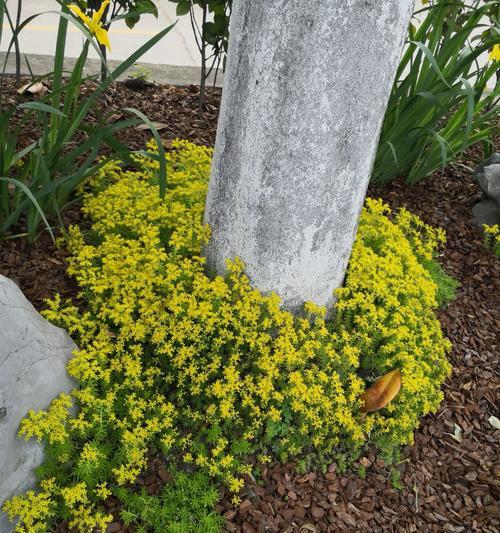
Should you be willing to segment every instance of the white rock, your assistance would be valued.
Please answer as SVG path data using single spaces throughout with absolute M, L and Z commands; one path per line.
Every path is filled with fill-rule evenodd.
M 34 469 L 41 463 L 43 456 L 43 447 L 32 440 L 27 442 L 17 436 L 20 422 L 30 409 L 39 410 L 47 408 L 51 401 L 62 392 L 68 392 L 75 386 L 66 372 L 66 365 L 72 353 L 77 347 L 65 331 L 52 325 L 41 317 L 14 282 L 0 275 L 0 506 L 12 496 L 33 488 L 35 481 Z M 0 533 L 10 533 L 14 529 L 13 524 L 8 521 L 6 514 L 0 511 Z

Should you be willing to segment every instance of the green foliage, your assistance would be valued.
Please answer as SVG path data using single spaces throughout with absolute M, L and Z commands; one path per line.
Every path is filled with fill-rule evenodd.
M 189 15 L 196 43 L 201 55 L 201 67 L 200 96 L 199 103 L 201 108 L 204 102 L 206 81 L 212 72 L 217 72 L 221 64 L 225 67 L 225 60 L 227 55 L 229 40 L 229 25 L 232 8 L 232 0 L 169 0 L 177 5 L 176 11 L 178 16 Z M 200 8 L 202 15 L 201 26 L 198 22 L 195 13 L 195 7 Z M 209 45 L 211 49 L 210 53 L 206 52 Z
M 134 71 L 132 71 L 129 75 L 130 78 L 134 78 L 145 82 L 149 81 L 151 74 L 150 70 L 145 67 L 141 65 L 136 65 Z
M 409 40 L 398 70 L 383 125 L 372 180 L 376 182 L 385 182 L 402 175 L 408 183 L 415 183 L 456 158 L 468 147 L 480 141 L 487 141 L 491 136 L 493 128 L 492 120 L 498 115 L 498 86 L 492 93 L 487 90 L 487 83 L 494 78 L 500 64 L 493 60 L 481 67 L 477 60 L 500 42 L 499 18 L 500 12 L 497 4 L 475 0 L 467 3 L 463 1 L 435 0 L 417 14 L 426 16 L 417 28 L 411 25 Z
M 395 489 L 399 490 L 402 488 L 401 477 L 401 473 L 397 468 L 393 467 L 391 469 L 391 486 Z
M 111 0 L 110 6 L 107 11 L 106 16 L 105 27 L 109 27 L 115 20 L 125 19 L 126 24 L 129 28 L 133 28 L 140 19 L 142 14 L 151 14 L 158 18 L 158 10 L 153 0 Z M 76 3 L 84 12 L 91 13 L 99 10 L 103 0 L 58 0 L 65 4 Z
M 430 274 L 437 287 L 437 292 L 436 296 L 439 307 L 446 307 L 455 297 L 456 291 L 460 285 L 457 280 L 447 274 L 443 269 L 439 262 L 435 259 L 428 261 L 424 261 L 423 264 Z
M 89 191 L 84 197 L 84 211 L 92 224 L 92 240 L 78 228 L 70 228 L 68 271 L 76 280 L 86 300 L 84 311 L 55 299 L 44 316 L 67 329 L 79 347 L 67 370 L 79 385 L 70 395 L 60 395 L 45 412 L 30 412 L 21 425 L 22 436 L 46 441 L 48 458 L 40 470 L 43 485 L 34 508 L 31 494 L 15 497 L 4 506 L 11 517 L 20 517 L 20 533 L 29 521 L 41 526 L 65 518 L 81 533 L 104 527 L 112 519 L 103 509 L 102 502 L 112 493 L 127 499 L 123 517 L 144 530 L 161 517 L 163 525 L 186 517 L 173 517 L 168 509 L 170 493 L 150 504 L 166 508 L 150 514 L 147 495 L 122 492 L 145 471 L 151 453 L 159 453 L 223 483 L 235 494 L 243 487 L 242 475 L 252 470 L 250 458 L 256 455 L 261 463 L 299 459 L 302 469 L 323 468 L 335 461 L 339 470 L 346 469 L 364 446 L 373 445 L 392 457 L 402 444 L 411 443 L 421 415 L 436 410 L 442 398 L 441 385 L 450 370 L 446 357 L 450 344 L 443 336 L 435 316 L 437 287 L 423 262 L 430 261 L 445 236 L 402 209 L 392 217 L 381 201 L 366 200 L 344 287 L 338 290 L 335 322 L 325 320 L 325 310 L 307 302 L 303 318 L 282 310 L 277 294 L 263 295 L 252 287 L 238 258 L 228 262 L 227 276 L 208 277 L 200 252 L 210 233 L 202 221 L 212 150 L 177 140 L 168 156 L 169 178 L 164 200 L 157 194 L 159 161 L 142 155 L 133 157 L 139 170 L 125 170 L 118 161 L 107 162 L 88 183 Z M 365 416 L 360 411 L 360 396 L 376 377 L 398 367 L 403 382 L 399 394 L 383 409 Z M 189 498 L 176 506 L 192 509 L 195 504 Z M 72 403 L 78 409 L 72 417 L 68 411 Z M 206 511 L 213 498 L 201 501 Z
M 25 225 L 28 238 L 32 241 L 35 237 L 42 221 L 51 233 L 47 219 L 56 219 L 62 224 L 61 212 L 72 199 L 73 193 L 80 183 L 96 172 L 101 164 L 95 160 L 104 143 L 118 156 L 129 159 L 129 151 L 115 136 L 120 129 L 144 122 L 154 129 L 151 122 L 134 110 L 126 110 L 131 114 L 135 114 L 137 118 L 129 118 L 110 124 L 107 115 L 100 113 L 97 106 L 99 99 L 110 85 L 172 28 L 170 27 L 162 31 L 142 46 L 105 78 L 86 99 L 81 99 L 81 86 L 85 78 L 83 72 L 90 45 L 94 48 L 104 61 L 94 35 L 63 7 L 60 16 L 53 72 L 32 82 L 50 81 L 52 92 L 47 96 L 39 95 L 37 100 L 18 105 L 16 109 L 24 114 L 14 120 L 15 109 L 2 110 L 0 122 L 0 236 L 9 236 L 10 229 L 21 223 Z M 66 39 L 69 23 L 75 26 L 85 38 L 83 49 L 70 76 L 66 79 L 63 67 Z M 19 148 L 18 137 L 27 128 L 31 128 L 38 137 L 28 146 Z M 20 32 L 39 14 L 25 20 L 19 27 Z M 165 171 L 161 168 L 162 176 L 160 183 L 163 187 L 166 180 Z M 163 149 L 160 142 L 159 146 L 160 154 Z
M 208 476 L 200 472 L 188 473 L 173 471 L 173 481 L 164 486 L 159 494 L 155 496 L 149 496 L 143 488 L 141 492 L 136 493 L 124 488 L 118 489 L 117 496 L 125 507 L 120 514 L 126 526 L 134 525 L 137 531 L 142 530 L 146 531 L 170 533 L 215 533 L 219 532 L 224 523 L 224 519 L 218 514 L 213 509 L 219 498 L 218 490 Z

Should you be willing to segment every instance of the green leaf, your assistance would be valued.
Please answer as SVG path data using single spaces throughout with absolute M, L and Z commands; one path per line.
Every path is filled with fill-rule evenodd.
M 440 69 L 437 63 L 435 58 L 429 48 L 424 44 L 420 42 L 416 41 L 409 41 L 413 44 L 419 48 L 423 52 L 426 57 L 439 77 L 447 87 L 450 87 L 449 83 L 448 83 Z
M 125 22 L 128 28 L 132 29 L 140 20 L 140 16 L 128 16 L 125 18 Z
M 44 213 L 35 197 L 28 187 L 25 184 L 14 178 L 4 177 L 0 177 L 0 181 L 4 181 L 9 182 L 20 188 L 23 191 L 33 204 L 38 212 L 46 227 L 51 237 L 53 242 L 55 243 L 55 238 L 51 228 L 46 218 Z
M 149 128 L 157 144 L 159 159 L 159 179 L 160 197 L 164 198 L 167 186 L 167 181 L 166 156 L 162 141 L 157 129 L 149 118 L 142 112 L 134 108 L 124 108 L 123 111 L 131 113 L 142 119 Z
M 66 115 L 61 111 L 47 104 L 40 102 L 29 102 L 18 105 L 18 107 L 24 109 L 28 109 L 47 113 L 56 115 L 62 117 L 66 117 Z
M 176 15 L 178 16 L 182 16 L 188 14 L 190 11 L 191 3 L 187 0 L 181 0 L 178 4 L 176 10 Z
M 459 78 L 463 85 L 467 98 L 467 119 L 462 148 L 462 151 L 466 147 L 473 126 L 474 108 L 474 91 L 469 81 L 463 78 Z

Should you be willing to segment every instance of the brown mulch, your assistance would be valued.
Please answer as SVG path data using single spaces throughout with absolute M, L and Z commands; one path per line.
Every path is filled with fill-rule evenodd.
M 108 124 L 128 118 L 134 118 L 133 114 L 122 112 L 126 108 L 134 108 L 140 110 L 154 123 L 166 145 L 174 138 L 186 139 L 199 144 L 214 145 L 221 94 L 221 88 L 207 87 L 204 108 L 201 112 L 198 108 L 199 90 L 197 86 L 182 87 L 166 85 L 152 85 L 139 90 L 131 90 L 123 83 L 115 83 L 98 100 L 98 113 L 89 116 L 86 120 L 92 122 L 98 118 L 109 116 Z M 3 92 L 0 96 L 3 104 L 8 107 L 21 103 L 36 100 L 38 96 L 16 94 L 18 87 L 13 76 L 5 76 L 3 80 Z M 119 133 L 118 138 L 127 144 L 131 150 L 144 149 L 145 143 L 152 137 L 148 129 L 130 128 Z M 36 124 L 30 122 L 20 137 L 20 146 L 26 146 L 36 140 Z M 83 99 L 93 92 L 97 85 L 89 80 L 82 88 L 81 94 Z M 30 82 L 29 78 L 22 78 L 21 86 Z M 21 118 L 23 111 L 17 111 L 16 116 Z
M 445 398 L 439 412 L 425 418 L 415 436 L 415 445 L 403 449 L 403 462 L 392 470 L 371 452 L 361 459 L 351 472 L 341 475 L 333 465 L 325 473 L 315 472 L 302 475 L 295 472 L 293 464 L 262 468 L 262 479 L 258 482 L 249 479 L 241 495 L 243 501 L 235 508 L 227 495 L 217 507 L 227 518 L 226 531 L 247 533 L 262 532 L 466 532 L 473 531 L 491 533 L 500 531 L 499 499 L 500 495 L 500 461 L 497 450 L 500 431 L 494 429 L 488 420 L 491 415 L 498 415 L 498 373 L 500 317 L 500 261 L 484 248 L 480 229 L 471 224 L 471 209 L 481 195 L 467 170 L 460 166 L 449 167 L 411 188 L 397 181 L 384 187 L 370 187 L 369 195 L 383 198 L 393 207 L 406 206 L 428 223 L 443 227 L 449 239 L 440 260 L 446 271 L 461 283 L 457 297 L 439 316 L 444 332 L 454 345 L 450 358 L 455 370 L 444 386 Z M 109 108 L 130 106 L 139 108 L 153 119 L 171 125 L 161 132 L 167 140 L 178 136 L 211 145 L 214 141 L 219 94 L 209 98 L 210 108 L 204 113 L 198 114 L 196 89 L 164 87 L 146 89 L 146 93 L 136 93 L 118 84 L 109 94 Z M 31 248 L 22 240 L 0 241 L 0 273 L 15 279 L 37 308 L 42 307 L 42 299 L 60 292 L 66 296 L 75 296 L 75 285 L 64 276 L 64 251 L 55 248 L 47 236 L 43 235 Z M 153 493 L 166 481 L 165 471 L 158 462 L 141 482 Z M 135 149 L 148 137 L 147 133 L 138 132 L 130 141 Z M 477 149 L 468 152 L 468 165 L 473 166 L 482 158 Z M 78 218 L 78 210 L 66 214 L 70 222 Z M 356 473 L 358 465 L 366 470 L 365 480 Z M 112 526 L 114 532 L 126 530 L 116 521 Z M 400 488 L 393 488 L 394 478 L 400 475 Z

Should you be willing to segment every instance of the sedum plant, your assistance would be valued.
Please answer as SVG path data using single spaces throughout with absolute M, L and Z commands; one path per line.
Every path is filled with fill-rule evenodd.
M 484 224 L 482 227 L 483 231 L 484 241 L 486 248 L 492 251 L 496 257 L 500 257 L 500 227 L 498 224 L 490 225 Z
M 416 183 L 458 157 L 468 147 L 478 142 L 489 142 L 494 128 L 494 120 L 498 115 L 499 85 L 490 91 L 486 85 L 494 81 L 499 68 L 498 49 L 500 41 L 500 12 L 497 4 L 480 0 L 470 2 L 443 0 L 431 0 L 425 8 L 415 14 L 425 16 L 417 28 L 411 27 L 408 42 L 397 73 L 382 129 L 372 178 L 374 182 L 383 183 L 401 175 L 408 183 Z M 487 58 L 490 50 L 490 61 L 481 66 L 480 58 Z
M 126 527 L 133 524 L 137 526 L 136 532 L 149 531 L 167 533 L 217 533 L 221 528 L 224 522 L 224 518 L 213 510 L 219 499 L 219 492 L 207 475 L 200 472 L 192 473 L 179 472 L 174 470 L 172 474 L 172 482 L 165 485 L 158 495 L 152 497 L 143 489 L 139 492 L 133 492 L 127 489 L 121 488 L 117 490 L 117 494 L 125 508 L 121 513 L 121 517 Z
M 3 506 L 11 518 L 19 518 L 17 532 L 49 530 L 63 520 L 82 533 L 110 523 L 103 503 L 111 493 L 124 502 L 123 517 L 143 529 L 152 521 L 144 495 L 124 493 L 146 468 L 151 454 L 163 453 L 168 462 L 223 483 L 237 496 L 243 485 L 242 474 L 251 472 L 251 455 L 263 462 L 297 459 L 314 466 L 356 455 L 366 445 L 374 445 L 387 454 L 412 441 L 421 416 L 437 409 L 442 398 L 440 387 L 451 369 L 446 357 L 451 344 L 443 337 L 436 315 L 438 286 L 428 267 L 445 236 L 405 210 L 392 214 L 380 200 L 366 200 L 344 288 L 339 290 L 335 321 L 325 320 L 325 310 L 307 302 L 302 318 L 281 309 L 278 295 L 263 295 L 251 286 L 240 259 L 229 260 L 227 277 L 208 277 L 201 251 L 211 232 L 202 221 L 213 150 L 177 140 L 167 158 L 170 170 L 165 199 L 158 196 L 158 161 L 141 155 L 134 157 L 138 170 L 125 169 L 117 160 L 105 163 L 90 182 L 83 209 L 91 224 L 89 231 L 70 227 L 67 244 L 70 252 L 68 272 L 77 280 L 84 303 L 82 310 L 56 297 L 44 316 L 67 329 L 80 347 L 67 367 L 79 386 L 69 395 L 60 395 L 47 411 L 30 412 L 21 425 L 20 435 L 46 442 L 46 459 L 40 470 L 41 492 L 17 496 Z M 361 395 L 378 377 L 396 368 L 401 371 L 401 390 L 387 408 L 363 415 Z

